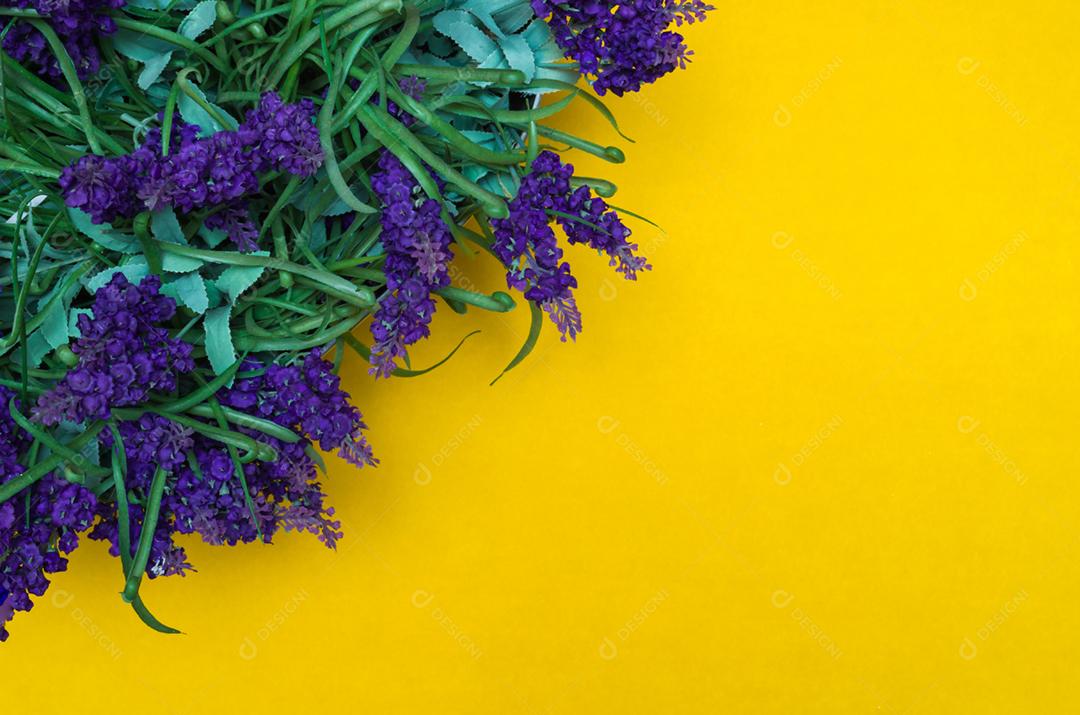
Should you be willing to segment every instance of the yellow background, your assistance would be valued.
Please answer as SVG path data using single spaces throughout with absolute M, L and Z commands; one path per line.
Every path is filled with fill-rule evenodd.
M 622 283 L 588 250 L 571 250 L 586 327 L 577 345 L 561 345 L 550 330 L 532 359 L 492 389 L 486 384 L 520 345 L 528 315 L 457 317 L 444 308 L 417 364 L 438 357 L 474 326 L 483 329 L 450 364 L 424 379 L 375 383 L 354 363 L 346 380 L 366 415 L 382 467 L 357 473 L 335 461 L 327 486 L 347 530 L 336 554 L 305 537 L 284 534 L 275 546 L 217 549 L 190 542 L 196 575 L 149 583 L 144 594 L 158 616 L 188 633 L 172 639 L 146 631 L 119 599 L 120 569 L 99 543 L 82 548 L 32 614 L 20 614 L 0 655 L 5 711 L 104 713 L 320 712 L 967 713 L 1076 711 L 1080 581 L 1077 577 L 1078 301 L 1080 6 L 1072 2 L 735 2 L 689 33 L 697 57 L 692 67 L 615 106 L 634 144 L 619 168 L 579 159 L 581 173 L 607 175 L 622 187 L 616 203 L 650 215 L 666 232 L 640 224 L 636 234 L 656 268 L 635 285 Z M 490 261 L 460 259 L 460 283 L 496 290 L 501 281 Z M 564 121 L 584 134 L 617 139 L 597 116 L 582 108 Z

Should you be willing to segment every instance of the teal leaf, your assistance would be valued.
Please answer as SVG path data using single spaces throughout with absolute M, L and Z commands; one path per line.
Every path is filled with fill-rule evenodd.
M 235 302 L 238 297 L 252 286 L 261 276 L 265 270 L 265 266 L 229 266 L 215 281 L 216 287 L 228 296 L 229 302 Z M 259 252 L 254 255 L 270 255 L 265 252 Z
M 506 69 L 506 64 L 505 57 L 500 48 L 496 45 L 491 52 L 484 60 L 479 63 L 478 67 L 485 69 Z
M 209 300 L 205 281 L 196 271 L 181 276 L 165 285 L 160 292 L 173 298 L 199 315 L 206 312 L 209 307 Z
M 175 213 L 170 206 L 151 213 L 151 227 L 153 235 L 156 239 L 163 242 L 186 245 L 187 241 Z
M 133 236 L 116 231 L 109 223 L 94 224 L 89 215 L 79 209 L 69 208 L 68 212 L 73 224 L 78 231 L 106 249 L 126 254 L 135 254 L 141 252 L 141 247 L 137 239 Z
M 27 358 L 28 362 L 31 367 L 38 367 L 44 358 L 52 349 L 40 330 L 36 331 L 27 338 Z
M 145 63 L 144 67 L 137 80 L 137 84 L 141 89 L 146 90 L 157 81 L 171 59 L 172 51 L 156 56 Z
M 163 41 L 122 28 L 111 36 L 111 43 L 120 54 L 145 64 L 155 58 L 172 51 L 171 45 Z
M 45 339 L 50 349 L 54 349 L 68 343 L 68 320 L 66 308 L 63 300 L 54 300 L 45 312 L 44 319 L 39 331 Z
M 528 82 L 532 81 L 536 74 L 536 65 L 534 52 L 524 37 L 516 35 L 504 37 L 500 42 L 500 46 L 510 68 L 521 71 Z
M 146 90 L 155 83 L 167 65 L 172 55 L 172 46 L 160 40 L 128 30 L 121 29 L 112 36 L 112 44 L 119 53 L 129 58 L 142 63 L 144 67 L 138 79 L 138 84 L 141 89 Z
M 327 237 L 327 227 L 325 221 L 318 221 L 312 226 L 312 230 L 308 242 L 308 247 L 313 251 L 319 251 L 322 247 L 326 245 Z
M 207 291 L 209 307 L 213 308 L 224 304 L 224 297 L 222 293 L 213 282 L 208 282 L 204 284 Z
M 186 7 L 190 7 L 191 3 L 186 0 L 181 0 L 178 2 L 174 0 L 127 0 L 127 5 L 151 10 L 182 9 Z
M 211 229 L 203 225 L 198 230 L 198 234 L 210 248 L 215 248 L 223 242 L 227 237 L 227 232 L 223 229 Z
M 346 214 L 354 210 L 338 197 L 327 208 L 322 215 L 325 217 L 334 217 Z
M 188 273 L 199 270 L 204 264 L 203 260 L 198 258 L 178 255 L 170 253 L 164 253 L 162 263 L 162 269 L 171 273 Z
M 219 375 L 225 372 L 236 360 L 236 354 L 232 339 L 230 326 L 231 304 L 210 310 L 206 315 L 205 322 L 205 345 L 208 358 L 215 373 Z
M 496 19 L 501 28 L 508 34 L 513 34 L 517 33 L 531 21 L 537 18 L 534 10 L 528 2 L 522 2 L 496 14 Z M 478 2 L 485 2 L 488 0 L 475 0 Z
M 487 8 L 481 6 L 481 3 L 475 2 L 469 4 L 468 10 L 484 27 L 489 32 L 493 35 L 501 38 L 503 34 L 502 30 L 496 22 Z
M 194 40 L 213 25 L 217 18 L 216 0 L 201 0 L 185 17 L 179 25 L 178 32 L 185 37 Z
M 178 102 L 178 108 L 182 117 L 185 122 L 199 126 L 203 136 L 226 130 L 235 130 L 239 125 L 237 121 L 222 108 L 208 101 L 203 91 L 193 84 L 189 83 L 192 90 L 197 95 L 216 111 L 216 115 L 220 116 L 225 123 L 224 125 L 220 122 L 197 102 L 185 93 L 181 92 Z
M 521 34 L 533 50 L 538 52 L 550 46 L 557 46 L 557 42 L 548 24 L 543 21 L 538 19 L 529 24 Z
M 498 45 L 480 28 L 475 25 L 473 16 L 466 12 L 459 10 L 445 10 L 434 17 L 433 24 L 436 30 L 451 39 L 467 54 L 476 62 L 481 62 L 494 52 L 498 52 Z

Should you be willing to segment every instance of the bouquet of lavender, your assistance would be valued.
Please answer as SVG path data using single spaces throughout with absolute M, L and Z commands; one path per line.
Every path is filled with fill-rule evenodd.
M 572 291 L 577 285 L 556 234 L 601 253 L 627 280 L 648 269 L 619 213 L 605 201 L 615 192 L 609 181 L 577 176 L 559 152 L 573 149 L 621 163 L 623 152 L 545 125 L 545 120 L 582 101 L 615 122 L 597 95 L 630 93 L 685 64 L 690 54 L 677 27 L 703 18 L 710 7 L 695 0 L 2 0 L 0 43 L 0 635 L 14 611 L 28 611 L 83 536 L 108 541 L 123 570 L 123 597 L 148 626 L 174 633 L 151 614 L 138 593 L 143 579 L 185 573 L 191 566 L 175 535 L 197 533 L 211 545 L 270 540 L 280 529 L 310 532 L 331 548 L 342 535 L 319 479 L 320 451 L 335 451 L 357 466 L 375 465 L 360 413 L 340 387 L 336 371 L 351 350 L 380 378 L 422 374 L 409 366 L 408 347 L 425 337 L 438 302 L 453 310 L 509 311 L 516 305 L 509 293 L 482 294 L 451 286 L 448 267 L 456 250 L 486 252 L 505 267 L 508 288 L 522 295 L 532 313 L 532 329 L 508 370 L 527 356 L 547 319 L 572 340 L 583 328 Z

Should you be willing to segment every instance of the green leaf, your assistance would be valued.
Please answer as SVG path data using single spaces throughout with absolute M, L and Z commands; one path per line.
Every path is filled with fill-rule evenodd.
M 172 53 L 171 51 L 152 58 L 145 63 L 144 67 L 137 80 L 137 84 L 141 89 L 146 90 L 157 81 L 171 59 Z
M 217 307 L 225 303 L 224 296 L 214 283 L 204 283 L 208 296 L 209 308 Z
M 223 229 L 211 229 L 203 225 L 198 230 L 198 234 L 210 248 L 215 248 L 223 242 L 228 236 L 227 232 Z
M 226 123 L 225 125 L 218 121 L 196 101 L 185 93 L 181 91 L 177 104 L 181 116 L 185 122 L 196 125 L 200 127 L 202 136 L 207 136 L 223 130 L 233 131 L 239 126 L 237 121 L 222 108 L 208 101 L 200 88 L 189 82 L 190 87 L 193 91 L 219 114 Z
M 544 318 L 542 309 L 534 302 L 530 301 L 531 320 L 530 331 L 522 347 L 514 358 L 500 374 L 489 384 L 493 385 L 507 373 L 523 361 L 534 349 L 539 337 Z
M 144 67 L 137 81 L 138 85 L 141 89 L 146 90 L 155 83 L 170 61 L 173 51 L 173 47 L 167 43 L 157 39 L 125 29 L 121 29 L 112 36 L 111 41 L 116 50 L 122 55 L 142 63 Z
M 211 27 L 217 19 L 216 0 L 201 0 L 185 17 L 181 22 L 178 29 L 179 34 L 193 40 Z
M 336 217 L 353 211 L 354 210 L 338 197 L 323 211 L 322 216 L 327 217 Z
M 482 62 L 494 52 L 498 52 L 498 45 L 480 28 L 476 26 L 474 17 L 469 13 L 459 10 L 446 10 L 437 14 L 433 20 L 433 24 L 436 30 L 450 38 L 467 54 L 476 62 Z
M 525 39 L 517 35 L 513 35 L 503 38 L 500 42 L 500 47 L 510 68 L 521 71 L 528 82 L 532 81 L 536 74 L 536 64 L 534 52 Z
M 169 282 L 162 288 L 161 292 L 173 298 L 198 314 L 204 313 L 209 307 L 209 300 L 205 281 L 197 272 L 189 273 Z
M 198 271 L 205 263 L 199 258 L 178 255 L 166 252 L 163 256 L 162 267 L 166 272 L 175 273 L 190 273 L 194 271 Z
M 505 10 L 496 13 L 496 19 L 501 28 L 508 34 L 517 33 L 537 17 L 529 2 L 521 2 Z M 488 0 L 473 0 L 474 3 L 488 2 Z
M 157 10 L 165 10 L 169 8 L 172 3 L 170 0 L 128 0 L 126 4 L 132 6 L 146 9 Z
M 69 208 L 68 213 L 73 224 L 78 231 L 106 249 L 128 254 L 135 254 L 140 252 L 141 248 L 137 239 L 133 236 L 116 231 L 109 223 L 94 224 L 88 214 L 79 209 Z
M 266 269 L 262 266 L 229 266 L 215 281 L 216 287 L 227 295 L 229 302 L 235 302 L 238 297 L 258 280 Z M 259 252 L 253 255 L 270 255 L 265 252 Z
M 51 350 L 49 345 L 41 330 L 36 331 L 27 338 L 27 356 L 28 364 L 32 367 L 38 367 L 44 358 Z
M 66 308 L 63 300 L 55 300 L 45 312 L 44 321 L 41 326 L 40 331 L 50 349 L 54 349 L 68 343 L 68 318 Z
M 120 54 L 143 63 L 147 63 L 155 58 L 171 51 L 171 45 L 161 40 L 125 29 L 120 29 L 111 36 L 111 43 Z
M 153 235 L 157 240 L 176 244 L 187 245 L 187 241 L 174 210 L 170 207 L 166 207 L 151 214 L 151 227 Z
M 236 354 L 231 334 L 230 321 L 232 304 L 210 310 L 206 315 L 205 322 L 205 345 L 209 361 L 216 374 L 220 374 L 229 369 L 236 360 Z

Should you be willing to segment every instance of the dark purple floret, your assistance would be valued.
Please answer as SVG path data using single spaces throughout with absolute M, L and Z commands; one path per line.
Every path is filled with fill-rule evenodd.
M 258 169 L 261 173 L 270 170 L 283 171 L 299 177 L 310 177 L 319 169 L 324 159 L 318 131 L 313 122 L 316 107 L 309 98 L 287 105 L 275 92 L 268 92 L 262 95 L 258 108 L 248 112 L 244 125 L 258 137 L 259 143 L 256 154 L 263 163 Z
M 527 299 L 539 305 L 558 327 L 564 339 L 574 339 L 582 329 L 581 317 L 572 293 L 577 284 L 558 244 L 552 223 L 557 223 L 564 229 L 571 244 L 583 243 L 608 255 L 611 263 L 628 279 L 635 279 L 637 271 L 650 268 L 644 258 L 633 255 L 638 246 L 627 241 L 630 231 L 600 197 L 595 196 L 587 186 L 572 188 L 573 166 L 563 163 L 555 152 L 543 151 L 533 161 L 530 173 L 524 177 L 516 197 L 509 203 L 510 217 L 492 222 L 495 239 L 493 250 L 508 269 L 507 282 L 510 287 L 523 291 Z
M 110 159 L 95 155 L 85 155 L 61 172 L 59 183 L 68 206 L 80 209 L 89 214 L 94 223 L 108 223 L 120 217 L 133 216 L 139 210 L 134 182 L 135 163 L 128 157 Z
M 59 180 L 66 204 L 87 212 L 94 223 L 110 222 L 118 218 L 131 218 L 143 211 L 171 207 L 184 214 L 209 209 L 221 209 L 206 218 L 207 227 L 224 229 L 232 242 L 242 251 L 256 251 L 258 232 L 241 199 L 260 191 L 260 175 L 276 170 L 307 179 L 319 169 L 324 158 L 314 120 L 315 105 L 309 100 L 287 105 L 273 92 L 264 93 L 258 108 L 249 112 L 246 119 L 235 131 L 223 131 L 201 138 L 198 127 L 174 119 L 168 155 L 163 156 L 161 129 L 151 129 L 142 145 L 131 154 L 109 158 L 86 155 L 64 169 Z
M 33 10 L 43 16 L 56 33 L 72 60 L 79 78 L 85 80 L 98 72 L 101 60 L 96 38 L 114 33 L 118 27 L 108 13 L 125 5 L 124 0 L 5 0 L 0 6 Z M 4 38 L 2 49 L 18 62 L 26 65 L 37 74 L 58 84 L 62 77 L 58 61 L 41 33 L 27 22 L 17 19 Z
M 404 77 L 400 82 L 398 86 L 402 93 L 416 100 L 421 100 L 426 89 L 426 81 L 420 78 L 412 76 Z M 416 118 L 410 114 L 404 111 L 394 101 L 387 101 L 387 112 L 406 126 L 411 126 L 416 122 Z
M 208 216 L 204 222 L 204 226 L 209 229 L 221 229 L 241 252 L 255 252 L 258 248 L 259 229 L 252 220 L 245 202 L 239 201 L 228 205 L 219 211 Z
M 610 91 L 617 95 L 635 91 L 686 64 L 692 52 L 687 49 L 681 34 L 667 30 L 673 23 L 678 26 L 704 20 L 707 12 L 715 8 L 699 0 L 626 0 L 615 2 L 600 0 L 532 0 L 532 7 L 537 15 L 548 22 L 557 41 L 568 57 L 577 61 L 583 74 L 595 77 L 593 85 L 599 95 Z
M 327 451 L 338 450 L 358 467 L 375 463 L 362 432 L 366 427 L 359 412 L 350 402 L 348 393 L 341 389 L 339 376 L 334 374 L 332 364 L 323 359 L 320 350 L 314 350 L 306 356 L 301 364 L 288 366 L 270 365 L 259 376 L 237 379 L 231 388 L 223 392 L 220 399 L 223 404 L 295 430 Z M 353 461 L 352 455 L 365 455 Z
M 239 428 L 240 432 L 274 449 L 278 457 L 273 461 L 252 461 L 241 465 L 243 482 L 237 474 L 237 466 L 224 445 L 159 416 L 145 415 L 136 422 L 122 422 L 119 428 L 128 464 L 127 488 L 140 497 L 148 493 L 157 466 L 170 472 L 146 571 L 150 578 L 180 574 L 191 569 L 183 549 L 173 541 L 176 534 L 198 534 L 208 543 L 218 545 L 269 541 L 281 529 L 311 532 L 331 548 L 342 535 L 332 508 L 325 507 L 325 499 L 309 449 L 314 441 L 325 450 L 334 450 L 357 466 L 376 464 L 358 411 L 350 403 L 330 365 L 314 350 L 298 365 L 262 367 L 249 361 L 233 385 L 217 394 L 223 406 L 275 423 L 296 433 L 296 441 L 287 442 L 253 429 Z M 101 519 L 90 537 L 110 542 L 112 554 L 119 555 L 119 531 L 115 504 L 102 504 L 97 511 Z M 130 509 L 131 541 L 133 552 L 138 542 L 144 512 L 135 504 Z
M 372 189 L 384 205 L 381 217 L 381 240 L 386 253 L 385 271 L 387 279 L 387 289 L 372 320 L 371 328 L 374 340 L 371 374 L 387 378 L 396 367 L 397 360 L 405 357 L 406 347 L 430 335 L 429 327 L 435 308 L 431 293 L 450 284 L 448 266 L 451 259 L 452 234 L 442 218 L 439 203 L 423 194 L 416 179 L 392 153 L 384 151 L 379 161 L 379 171 L 372 175 Z
M 0 595 L 0 642 L 9 636 L 4 626 L 15 611 L 29 611 L 33 605 L 30 597 L 44 595 L 49 583 L 46 575 L 66 570 L 67 561 L 63 556 L 77 548 L 80 533 L 89 529 L 97 501 L 90 491 L 53 474 L 49 474 L 0 506 Z M 3 406 L 0 416 L 0 484 L 6 483 L 24 472 L 18 457 L 30 447 L 28 435 L 18 428 L 7 409 L 14 393 L 6 387 L 0 387 L 0 402 Z
M 41 396 L 34 410 L 35 419 L 45 425 L 54 425 L 63 420 L 80 423 L 88 419 L 109 419 L 111 408 L 135 405 L 145 402 L 150 391 L 170 392 L 176 389 L 178 376 L 194 369 L 191 344 L 174 338 L 160 325 L 173 317 L 177 306 L 172 299 L 159 293 L 161 282 L 157 276 L 148 276 L 138 285 L 130 284 L 123 274 L 118 273 L 95 294 L 92 315 L 81 314 L 77 323 L 81 336 L 71 347 L 80 360 L 52 389 Z

